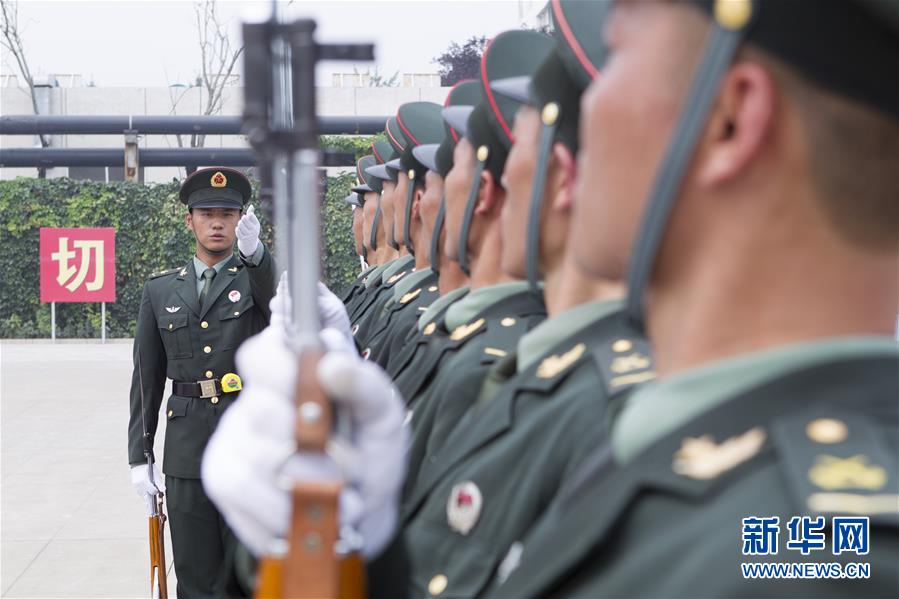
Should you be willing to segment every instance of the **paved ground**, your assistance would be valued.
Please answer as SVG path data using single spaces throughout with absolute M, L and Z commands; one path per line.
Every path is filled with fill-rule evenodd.
M 4 597 L 148 597 L 148 556 L 146 508 L 131 487 L 127 463 L 126 438 L 131 362 L 131 341 L 105 344 L 0 342 L 0 546 L 0 594 Z M 170 594 L 174 598 L 174 575 L 171 571 L 171 544 L 166 550 L 170 574 Z M 161 434 L 157 434 L 157 457 L 161 460 Z

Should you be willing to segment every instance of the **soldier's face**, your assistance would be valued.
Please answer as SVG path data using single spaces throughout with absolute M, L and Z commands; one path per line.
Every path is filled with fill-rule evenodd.
M 378 203 L 379 195 L 377 192 L 367 192 L 365 195 L 365 201 L 362 212 L 362 222 L 363 242 L 368 251 L 374 251 L 370 244 L 370 235 L 372 224 L 373 224 Z
M 404 240 L 404 234 L 406 207 L 406 198 L 410 181 L 405 171 L 400 171 L 398 175 L 397 183 L 393 192 L 393 204 L 394 214 L 393 221 L 394 239 L 402 244 Z
M 433 234 L 435 224 L 438 211 L 444 188 L 444 180 L 438 173 L 431 171 L 427 171 L 425 178 L 425 189 L 419 204 L 422 222 L 426 235 L 430 238 Z
M 516 114 L 513 126 L 513 134 L 515 141 L 508 155 L 503 174 L 504 185 L 507 191 L 505 204 L 501 214 L 502 255 L 501 266 L 505 273 L 516 278 L 526 277 L 525 252 L 527 240 L 527 226 L 530 200 L 537 157 L 541 123 L 538 113 L 532 106 L 522 106 Z
M 355 246 L 354 244 L 356 254 L 360 256 L 363 252 L 363 220 L 362 215 L 363 209 L 357 207 L 353 209 L 352 218 L 352 228 Z
M 236 226 L 240 218 L 241 213 L 239 209 L 217 208 L 195 208 L 185 216 L 186 225 L 193 231 L 198 244 L 208 251 L 215 254 L 231 252 L 236 239 Z
M 698 51 L 686 39 L 684 30 L 704 20 L 699 10 L 677 2 L 617 2 L 602 33 L 610 50 L 601 75 L 591 85 L 581 100 L 580 147 L 572 228 L 575 257 L 582 268 L 593 275 L 611 279 L 621 279 L 625 274 L 634 239 L 655 174 L 679 113 Z
M 444 249 L 448 257 L 453 260 L 458 260 L 459 254 L 459 241 L 469 189 L 474 173 L 474 167 L 475 157 L 473 148 L 467 139 L 462 136 L 454 149 L 454 165 L 447 175 L 445 182 L 445 190 L 446 212 L 445 218 L 446 234 Z
M 385 181 L 382 188 L 383 190 L 381 199 L 382 219 L 382 225 L 386 234 L 390 237 L 393 232 L 394 210 L 394 199 L 396 184 L 391 181 Z

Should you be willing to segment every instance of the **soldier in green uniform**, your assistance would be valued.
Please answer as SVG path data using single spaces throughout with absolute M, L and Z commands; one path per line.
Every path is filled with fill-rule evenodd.
M 403 199 L 396 212 L 395 229 L 402 232 L 402 240 L 414 258 L 413 270 L 393 287 L 393 295 L 384 303 L 376 322 L 373 322 L 364 340 L 363 356 L 384 366 L 389 359 L 391 344 L 387 341 L 405 315 L 411 315 L 404 320 L 416 319 L 438 297 L 437 274 L 431 268 L 430 236 L 422 223 L 420 212 L 421 200 L 424 190 L 425 168 L 413 155 L 413 150 L 423 144 L 441 142 L 444 132 L 440 105 L 428 102 L 414 102 L 401 105 L 397 114 L 397 122 L 408 141 L 401 160 L 403 170 L 399 173 L 395 197 Z
M 375 239 L 366 239 L 365 195 L 376 193 L 360 176 L 360 165 L 365 160 L 371 160 L 364 157 L 357 162 L 357 185 L 352 188 L 352 194 L 345 199 L 354 207 L 353 218 L 353 230 L 357 254 L 368 259 L 370 250 L 371 265 L 363 269 L 359 276 L 343 291 L 340 298 L 346 307 L 348 315 L 358 301 L 361 294 L 364 289 L 365 278 L 373 271 L 378 264 L 379 254 L 377 248 L 372 249 L 368 245 L 377 243 Z M 367 231 L 371 230 L 370 224 Z M 371 208 L 375 208 L 374 204 Z
M 899 92 L 894 79 L 899 62 L 899 13 L 883 4 L 852 0 L 814 4 L 760 0 L 714 3 L 657 3 L 615 5 L 605 32 L 612 56 L 585 103 L 584 186 L 592 196 L 577 196 L 575 244 L 579 261 L 592 272 L 607 275 L 629 264 L 633 320 L 645 322 L 655 349 L 660 379 L 635 393 L 612 425 L 610 440 L 509 559 L 495 596 L 656 596 L 885 597 L 899 594 L 896 566 L 899 560 L 899 348 L 892 336 L 899 289 L 896 162 L 899 157 Z M 787 573 L 757 577 L 747 566 L 787 565 Z M 643 98 L 642 110 L 635 112 L 621 96 Z
M 140 496 L 151 497 L 158 489 L 166 491 L 179 597 L 221 597 L 222 565 L 234 539 L 214 505 L 206 497 L 200 479 L 200 461 L 204 449 L 221 416 L 238 398 L 242 383 L 235 367 L 234 356 L 239 344 L 268 325 L 269 303 L 275 292 L 275 267 L 270 253 L 258 239 L 260 227 L 251 207 L 242 218 L 240 212 L 251 196 L 250 182 L 241 172 L 229 168 L 207 168 L 196 171 L 183 183 L 179 198 L 187 206 L 186 223 L 196 238 L 196 255 L 184 266 L 153 274 L 145 284 L 136 328 L 128 432 L 129 461 L 134 484 Z M 152 448 L 167 377 L 172 380 L 172 392 L 164 411 L 167 418 L 164 461 L 165 485 L 157 471 L 151 480 L 144 453 L 145 439 Z M 240 255 L 233 255 L 236 236 Z

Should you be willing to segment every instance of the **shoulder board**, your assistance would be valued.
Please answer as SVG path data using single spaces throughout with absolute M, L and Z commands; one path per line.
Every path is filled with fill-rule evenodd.
M 537 320 L 527 316 L 521 317 L 511 314 L 488 318 L 485 326 L 486 332 L 484 342 L 485 346 L 481 361 L 482 365 L 491 363 L 511 352 L 515 351 L 520 337 L 526 333 L 542 319 Z
M 878 423 L 868 415 L 815 403 L 807 409 L 776 420 L 771 427 L 772 436 L 785 472 L 784 478 L 801 514 L 833 514 L 841 516 L 868 516 L 872 522 L 899 526 L 899 460 L 885 438 L 885 425 Z
M 603 333 L 592 341 L 589 348 L 600 374 L 608 399 L 627 391 L 631 390 L 637 385 L 655 378 L 655 367 L 648 341 L 625 323 L 623 314 L 619 313 L 604 319 L 610 326 L 603 326 Z
M 176 273 L 182 268 L 177 267 L 171 269 L 155 272 L 149 275 L 148 279 L 152 280 L 160 277 Z

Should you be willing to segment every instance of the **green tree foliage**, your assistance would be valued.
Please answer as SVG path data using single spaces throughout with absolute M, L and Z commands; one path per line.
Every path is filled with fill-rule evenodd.
M 116 231 L 116 302 L 107 305 L 107 334 L 112 337 L 129 337 L 133 335 L 143 284 L 150 273 L 186 264 L 193 252 L 194 237 L 184 224 L 185 207 L 178 200 L 178 182 L 150 185 L 121 182 L 106 183 L 60 179 L 18 178 L 0 182 L 0 236 L 6 257 L 0 268 L 0 337 L 48 337 L 50 333 L 50 307 L 40 303 L 39 282 L 39 228 L 44 227 L 114 227 Z M 356 277 L 360 266 L 353 250 L 350 209 L 343 201 L 354 181 L 353 173 L 328 177 L 327 190 L 322 207 L 322 269 L 324 282 L 336 291 Z M 99 338 L 100 304 L 57 304 L 57 335 L 62 338 Z M 365 151 L 371 139 L 347 137 L 338 142 L 329 139 L 324 145 L 355 153 Z M 262 240 L 272 249 L 272 229 L 263 211 L 258 211 L 262 227 Z

